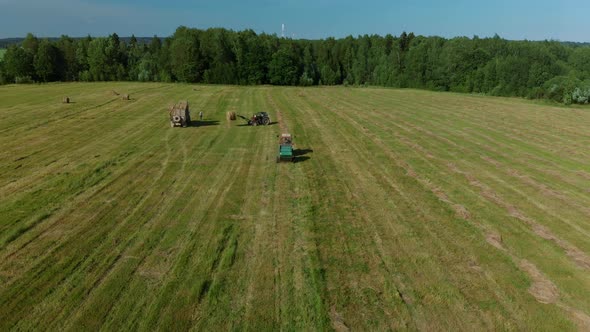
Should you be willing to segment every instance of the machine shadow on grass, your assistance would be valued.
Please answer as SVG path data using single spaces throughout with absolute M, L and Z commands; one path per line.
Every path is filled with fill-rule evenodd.
M 246 127 L 253 126 L 246 123 L 242 123 L 235 126 L 239 127 Z M 267 125 L 257 125 L 263 127 L 268 126 L 272 126 L 278 124 L 278 122 L 271 122 Z
M 197 127 L 214 126 L 218 126 L 220 122 L 221 121 L 215 120 L 192 120 L 191 123 L 190 127 Z
M 310 159 L 310 156 L 308 156 L 309 153 L 313 153 L 313 150 L 311 149 L 295 149 L 293 150 L 294 162 L 297 163 L 306 161 Z

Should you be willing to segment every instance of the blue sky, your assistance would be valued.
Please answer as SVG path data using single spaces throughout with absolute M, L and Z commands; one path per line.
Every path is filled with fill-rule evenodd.
M 478 35 L 482 37 L 498 34 L 504 38 L 537 40 L 552 39 L 567 41 L 590 41 L 590 20 L 586 17 L 590 11 L 590 0 L 512 0 L 483 1 L 451 0 L 443 1 L 427 0 L 378 0 L 374 1 L 326 0 L 259 0 L 243 1 L 221 0 L 214 1 L 186 0 L 119 0 L 0 0 L 0 38 L 21 37 L 30 32 L 42 37 L 57 36 L 64 34 L 72 36 L 103 36 L 115 32 L 122 36 L 134 35 L 139 36 L 168 36 L 180 25 L 199 28 L 222 27 L 237 30 L 251 28 L 258 32 L 281 34 L 281 23 L 286 25 L 287 35 L 293 37 L 315 39 L 331 36 L 340 37 L 363 34 L 398 35 L 405 30 L 424 35 L 437 35 L 446 37 Z

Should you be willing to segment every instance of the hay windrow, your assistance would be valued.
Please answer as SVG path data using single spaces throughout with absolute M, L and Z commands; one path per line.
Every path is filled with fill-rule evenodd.
M 335 307 L 332 307 L 330 313 L 331 323 L 332 321 L 332 326 L 336 332 L 346 332 L 350 330 L 346 324 L 345 324 L 344 320 L 341 315 L 337 312 Z
M 453 207 L 457 216 L 465 220 L 467 220 L 471 219 L 471 214 L 463 205 L 459 204 L 453 204 Z
M 590 331 L 590 316 L 579 310 L 570 307 L 565 305 L 559 305 L 562 307 L 570 313 L 572 317 L 574 322 L 578 327 L 580 331 Z
M 541 303 L 548 304 L 556 303 L 559 298 L 559 293 L 557 288 L 554 283 L 541 273 L 536 266 L 527 260 L 524 259 L 520 261 L 519 267 L 526 272 L 532 280 L 532 284 L 529 289 L 529 293 L 534 296 L 537 301 Z
M 486 241 L 493 246 L 498 249 L 504 251 L 506 250 L 503 245 L 502 242 L 502 238 L 500 234 L 496 232 L 492 231 L 488 231 L 486 235 Z
M 555 235 L 550 229 L 527 216 L 515 206 L 507 202 L 499 196 L 489 187 L 478 180 L 472 175 L 459 170 L 455 165 L 449 164 L 449 168 L 456 173 L 464 175 L 472 186 L 479 189 L 483 197 L 499 206 L 500 207 L 505 209 L 508 215 L 523 222 L 525 224 L 531 229 L 534 234 L 546 240 L 551 241 L 556 244 L 565 251 L 567 256 L 572 259 L 575 264 L 581 268 L 590 270 L 590 256 L 575 246 Z

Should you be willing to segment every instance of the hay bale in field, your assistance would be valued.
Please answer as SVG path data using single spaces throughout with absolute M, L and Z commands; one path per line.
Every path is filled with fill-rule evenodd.
M 226 114 L 226 118 L 228 121 L 232 121 L 236 120 L 236 113 L 232 111 L 233 112 L 227 112 Z
M 62 101 L 63 103 L 68 104 L 70 103 L 70 98 L 68 97 L 64 97 Z
M 130 98 L 129 94 L 123 94 L 121 97 L 122 100 L 130 100 Z

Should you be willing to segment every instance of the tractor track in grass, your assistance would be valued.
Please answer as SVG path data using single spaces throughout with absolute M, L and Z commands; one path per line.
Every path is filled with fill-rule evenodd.
M 389 181 L 387 177 L 375 174 L 375 176 L 380 177 L 379 181 L 383 181 L 388 184 L 394 188 L 400 196 L 405 197 L 405 195 L 403 188 L 398 187 L 400 186 Z M 408 304 L 413 302 L 411 298 L 410 292 L 403 290 L 405 291 L 398 291 L 403 302 Z M 352 170 L 348 173 L 353 174 L 357 174 L 357 179 L 359 175 L 363 172 L 359 170 Z M 340 136 L 339 134 L 340 139 L 351 136 L 346 134 L 343 132 Z M 355 146 L 354 142 L 349 141 L 347 145 L 351 147 Z M 344 123 L 344 121 L 325 121 L 331 123 Z M 400 282 L 400 289 L 405 289 L 402 282 Z M 434 233 L 430 233 L 431 237 L 435 238 Z M 367 222 L 373 218 L 367 217 Z M 357 153 L 362 153 L 361 150 L 357 150 Z M 364 156 L 363 161 L 369 156 Z M 407 201 L 410 202 L 409 198 L 406 197 Z M 355 189 L 358 193 L 359 188 Z M 378 243 L 383 241 L 377 240 Z M 442 245 L 439 249 L 443 249 Z M 319 113 L 320 111 L 316 109 Z M 336 136 L 335 134 L 331 136 Z
M 584 233 L 586 231 L 585 230 L 581 228 L 572 220 L 564 220 L 558 215 L 554 215 L 549 211 L 545 211 L 545 213 L 557 219 L 561 219 L 561 221 L 566 223 L 576 229 L 576 231 Z M 574 206 L 585 215 L 584 218 L 588 217 L 588 211 L 578 205 Z M 426 156 L 430 159 L 436 158 L 434 156 L 426 154 Z M 507 172 L 508 177 L 509 176 L 514 176 L 514 172 Z M 413 148 L 417 146 L 413 143 L 409 145 Z M 537 206 L 537 208 L 544 209 L 542 206 Z M 504 169 L 504 167 L 500 168 L 497 169 L 499 170 Z M 484 158 L 484 160 L 489 161 L 489 159 Z M 407 140 L 405 140 L 404 143 L 407 144 Z M 402 131 L 402 127 L 397 127 L 401 129 Z M 523 197 L 527 197 L 524 195 L 523 193 Z M 418 149 L 421 150 L 420 146 Z M 522 178 L 517 179 L 521 180 Z M 384 129 L 381 125 L 382 129 Z M 464 152 L 467 153 L 467 151 Z
M 60 170 L 62 172 L 67 171 L 67 168 L 64 169 L 64 167 L 59 168 L 59 165 L 56 165 L 56 168 L 49 170 L 47 173 L 43 174 L 42 172 L 42 176 L 46 177 L 51 174 L 56 172 L 56 170 Z M 82 145 L 76 150 L 71 153 L 76 154 L 81 154 L 83 150 L 88 148 L 86 146 Z M 27 191 L 26 188 L 21 187 L 17 189 L 20 191 L 20 195 L 23 196 L 23 195 L 27 195 Z M 128 140 L 134 136 L 126 135 L 126 137 Z M 39 181 L 34 181 L 30 183 L 36 184 Z M 127 132 L 130 130 L 126 129 L 124 130 Z M 10 192 L 7 194 L 10 195 Z M 15 197 L 13 196 L 13 198 L 17 198 Z
M 453 141 L 441 137 L 440 134 L 451 135 L 448 125 L 440 125 L 440 122 L 435 117 L 428 119 L 428 122 L 420 121 L 419 124 L 439 124 L 436 128 L 438 135 L 430 131 L 403 120 L 398 117 L 393 117 L 386 113 L 380 112 L 378 113 L 390 119 L 394 120 L 393 125 L 397 124 L 394 122 L 400 122 L 402 126 L 398 125 L 396 126 L 401 130 L 405 130 L 404 127 L 418 130 L 427 135 L 431 136 L 437 140 L 444 140 L 444 142 L 453 147 L 458 149 L 460 153 L 466 152 L 469 150 L 464 146 L 470 142 L 463 142 L 461 146 L 454 142 L 464 140 L 464 135 L 456 135 L 450 136 L 455 139 Z M 475 148 L 482 148 L 501 156 L 505 160 L 508 156 L 508 155 L 497 150 L 491 147 L 494 146 L 498 146 L 499 143 L 487 137 L 486 138 L 488 144 L 482 146 L 480 142 Z M 482 136 L 476 132 L 469 132 L 470 136 L 475 137 Z M 507 146 L 499 145 L 506 151 L 511 151 L 512 149 Z M 536 161 L 534 155 L 527 154 L 526 156 Z M 510 157 L 518 156 L 518 153 L 511 153 Z M 524 166 L 530 166 L 530 162 L 521 164 Z M 342 98 L 340 101 L 334 100 L 335 103 L 342 102 Z M 552 164 L 559 169 L 557 165 Z M 408 104 L 410 108 L 412 104 Z
M 579 227 L 573 221 L 563 220 L 563 218 L 561 221 L 571 225 L 579 232 L 582 232 L 582 234 L 585 234 L 585 230 Z M 517 213 L 511 213 L 511 215 L 520 216 L 519 220 L 520 219 L 526 221 L 531 219 L 523 215 L 521 211 Z M 579 206 L 576 206 L 576 208 L 580 209 L 586 217 L 590 218 L 590 215 L 586 214 L 589 213 Z M 547 214 L 557 219 L 561 219 L 559 215 L 552 215 L 550 211 L 546 211 L 546 215 Z M 514 172 L 510 172 L 509 168 L 509 172 L 505 173 L 504 177 L 509 176 L 514 176 Z M 409 145 L 413 148 L 417 148 L 416 147 L 415 143 L 408 144 L 407 140 L 403 142 Z M 437 158 L 433 156 L 426 154 L 429 159 Z M 515 207 L 510 207 L 509 211 L 515 211 Z M 482 158 L 485 160 L 489 162 L 489 158 Z M 547 234 L 547 231 L 543 231 L 542 234 Z M 535 229 L 540 229 L 540 227 L 532 227 Z M 575 252 L 579 252 L 579 250 L 570 250 Z M 492 162 L 493 166 L 499 166 L 497 165 Z M 543 209 L 541 206 L 537 206 L 538 208 Z M 558 243 L 562 242 L 561 240 L 557 240 Z M 422 150 L 419 146 L 417 150 Z M 530 185 L 530 181 L 526 184 Z M 577 258 L 576 261 L 581 262 Z M 517 178 L 522 179 L 522 176 Z M 526 197 L 523 193 L 523 198 Z M 580 253 L 575 256 L 580 256 Z M 505 169 L 503 167 L 498 169 Z M 547 194 L 547 191 L 543 192 Z M 554 191 L 552 195 L 555 195 Z M 495 193 L 494 196 L 498 196 Z M 587 265 L 584 262 L 583 265 Z M 537 184 L 537 189 L 539 186 Z M 505 206 L 505 204 L 503 205 L 500 206 Z
M 341 131 L 336 141 L 327 142 L 322 145 L 335 147 L 338 140 L 347 142 L 346 147 L 355 148 L 355 152 L 362 155 L 365 154 L 362 150 L 356 148 L 356 142 L 348 139 L 349 135 L 345 131 Z M 405 304 L 412 302 L 410 292 L 406 291 L 402 281 L 398 278 L 397 282 L 399 285 L 398 287 L 404 291 L 396 290 L 395 292 Z M 347 183 L 349 200 L 354 201 L 364 199 L 358 195 L 359 191 L 363 191 L 362 187 L 352 186 Z M 358 181 L 365 172 L 359 169 L 352 169 L 346 173 L 353 174 Z M 362 215 L 361 219 L 369 225 L 372 223 L 369 221 L 375 217 L 369 214 L 361 212 L 357 212 Z M 317 114 L 323 114 L 323 110 L 319 110 L 310 104 L 309 106 L 303 106 L 300 108 L 305 110 L 309 109 L 316 109 Z M 320 127 L 324 123 L 340 123 L 326 118 L 325 121 L 315 122 L 316 126 Z M 331 151 L 335 157 L 342 155 L 342 150 Z M 376 175 L 377 177 L 381 177 L 380 181 L 389 182 L 386 176 L 380 175 Z M 400 189 L 396 185 L 392 184 L 398 193 L 402 193 Z M 375 240 L 382 243 L 384 241 L 379 237 Z M 380 232 L 375 232 L 371 235 L 376 235 Z M 383 257 L 383 252 L 381 251 L 380 256 Z M 363 160 L 368 160 L 365 155 Z M 379 167 L 376 165 L 372 165 L 372 167 Z M 367 179 L 370 181 L 376 181 L 372 179 Z M 368 204 L 366 202 L 360 206 Z M 307 117 L 312 118 L 309 114 Z M 363 183 L 367 181 L 363 179 Z M 360 209 L 356 211 L 364 211 Z M 384 261 L 381 257 L 380 261 Z M 351 166 L 353 163 L 349 163 Z
M 114 140 L 117 141 L 129 138 L 129 134 L 134 126 L 150 117 L 144 113 L 142 117 L 136 117 L 133 122 L 129 122 L 115 121 L 114 124 L 109 122 L 108 128 L 105 126 L 103 133 L 100 133 L 98 137 L 89 135 L 83 137 L 83 140 L 77 139 L 76 145 L 72 146 L 70 151 L 64 151 L 66 156 L 61 156 L 60 162 L 49 163 L 50 167 L 44 167 L 42 172 L 36 172 L 29 175 L 31 176 L 22 176 L 18 182 L 12 182 L 7 186 L 0 189 L 1 195 L 5 195 L 12 194 L 16 191 L 22 192 L 28 189 L 22 185 L 31 184 L 33 185 L 39 182 L 39 179 L 59 170 L 63 171 L 65 166 L 72 163 L 66 159 L 68 155 L 79 155 L 90 146 L 94 147 L 102 145 L 106 147 L 109 146 L 101 142 Z M 42 152 L 49 151 L 64 150 L 64 143 L 63 139 L 55 139 L 54 141 L 44 145 L 43 149 L 36 152 L 40 157 L 47 154 Z M 71 136 L 79 136 L 80 134 L 70 129 L 61 128 L 60 136 L 66 135 Z M 52 134 L 44 133 L 36 133 L 39 135 L 51 138 L 57 138 L 57 131 Z M 34 162 L 40 164 L 47 163 L 48 159 L 42 160 L 36 159 L 28 160 L 29 164 Z M 115 138 L 110 135 L 118 132 L 114 129 L 120 129 L 120 138 Z M 48 158 L 55 158 L 55 155 L 49 155 Z M 141 101 L 145 103 L 148 101 Z
M 121 174 L 121 176 L 125 175 L 126 174 L 133 174 L 131 172 L 131 168 L 129 171 L 129 172 Z M 131 166 L 135 166 L 137 165 L 133 165 Z M 146 187 L 149 188 L 149 186 Z M 105 188 L 107 187 L 106 185 Z M 124 187 L 123 188 L 124 190 Z
M 577 264 L 584 268 L 587 265 L 585 253 L 574 247 L 562 240 L 549 233 L 547 229 L 542 227 L 528 218 L 524 216 L 519 212 L 517 215 L 513 214 L 520 219 L 526 221 L 536 234 L 546 239 L 551 240 L 560 245 Z M 427 180 L 418 178 L 418 174 L 407 165 L 399 165 L 407 169 L 407 174 L 418 179 L 423 185 L 431 190 L 442 201 L 452 204 L 458 215 L 463 217 L 466 216 L 464 207 L 461 205 L 457 206 L 449 201 L 447 196 L 439 188 L 431 186 Z M 545 289 L 549 289 L 552 287 L 537 286 L 537 281 L 535 283 L 531 289 L 531 292 L 535 297 L 544 298 L 543 293 Z M 533 273 L 537 269 L 528 261 L 524 266 L 530 266 L 533 268 L 522 270 L 530 275 L 533 280 L 539 279 L 539 273 Z M 345 117 L 346 112 L 341 114 L 342 122 L 355 123 L 354 119 Z M 481 229 L 485 233 L 491 232 L 477 222 L 477 227 Z M 368 133 L 360 124 L 357 124 L 359 132 Z M 491 240 L 495 237 L 488 237 L 491 243 L 498 247 L 500 246 L 497 241 L 493 242 Z M 549 282 L 539 281 L 539 285 L 549 285 Z M 397 157 L 392 157 L 392 160 L 397 160 Z M 433 159 L 427 155 L 427 159 Z M 500 204 L 500 206 L 505 206 L 505 204 Z M 575 309 L 567 309 L 570 311 Z M 377 143 L 383 143 L 379 141 Z M 485 197 L 491 197 L 489 195 Z M 498 203 L 497 199 L 495 202 Z M 512 210 L 517 211 L 513 208 Z
M 510 212 L 510 216 L 514 217 L 524 222 L 531 227 L 535 234 L 545 239 L 553 241 L 566 251 L 567 255 L 577 264 L 582 268 L 587 268 L 587 255 L 583 252 L 552 234 L 545 228 L 524 215 L 514 207 L 509 207 L 506 209 Z M 538 270 L 529 261 L 525 264 L 521 264 L 521 266 L 529 266 L 532 268 L 523 268 L 524 271 L 531 276 L 535 283 L 531 289 L 531 292 L 535 297 L 544 298 L 543 293 L 545 289 L 551 289 L 551 287 L 535 286 L 537 283 L 537 279 L 540 279 L 539 284 L 540 285 L 554 285 L 548 281 L 543 281 L 544 279 L 539 278 L 540 273 L 533 273 Z M 488 236 L 487 238 L 490 243 L 499 248 L 504 249 L 498 241 L 496 236 Z M 499 201 L 496 194 L 491 194 L 485 195 L 483 196 L 495 198 L 493 201 L 503 207 L 507 206 L 505 202 Z M 447 200 L 446 195 L 438 193 L 437 194 L 441 200 L 445 201 Z M 476 187 L 481 187 L 480 182 L 475 183 L 473 179 L 471 183 L 476 185 Z M 577 312 L 577 309 L 573 309 L 568 306 L 568 311 L 573 312 Z M 408 172 L 412 174 L 416 174 L 413 170 Z M 452 169 L 456 169 L 455 165 Z M 464 175 L 463 171 L 459 171 Z M 560 306 L 564 306 L 563 304 L 559 304 Z
M 185 146 L 180 146 L 180 154 L 175 154 L 182 156 L 182 161 L 173 164 L 180 164 L 180 169 L 173 169 L 169 175 L 175 180 L 171 181 L 167 180 L 162 180 L 163 185 L 157 186 L 156 183 L 162 176 L 158 177 L 152 186 L 147 187 L 148 192 L 141 195 L 144 196 L 135 209 L 131 210 L 129 215 L 125 220 L 133 219 L 133 214 L 143 213 L 136 219 L 145 220 L 144 226 L 148 230 L 156 229 L 166 220 L 162 218 L 162 213 L 171 208 L 170 203 L 174 202 L 169 197 L 178 197 L 185 194 L 193 176 L 189 176 L 185 182 L 177 178 L 178 175 L 183 174 L 187 166 L 187 151 Z M 128 242 L 126 248 L 121 250 L 121 256 L 129 259 L 134 268 L 126 272 L 128 277 L 136 273 L 151 252 L 147 251 L 136 253 L 138 246 L 132 247 L 133 240 L 137 237 L 139 244 L 147 242 L 151 243 L 151 246 L 157 246 L 161 239 L 153 237 L 146 230 L 138 234 L 134 234 Z M 170 142 L 167 138 L 166 143 L 167 147 L 166 152 L 168 159 L 167 165 L 170 165 Z M 86 314 L 80 316 L 79 320 L 85 320 Z M 166 174 L 162 168 L 158 174 Z M 158 192 L 154 192 L 153 188 L 158 188 Z M 199 153 L 193 157 L 200 158 Z M 150 198 L 155 201 L 147 203 Z M 164 191 L 170 194 L 163 195 Z M 108 312 L 102 314 L 107 316 Z M 203 151 L 200 153 L 205 153 L 208 151 Z M 107 287 L 102 284 L 101 287 Z M 158 193 L 162 190 L 162 194 Z M 139 248 L 143 248 L 141 244 Z M 115 277 L 110 277 L 111 280 Z M 145 206 L 141 209 L 142 205 Z
M 454 142 L 442 137 L 445 141 L 454 147 L 459 147 L 463 148 L 464 144 L 470 142 L 464 142 L 465 135 L 456 135 L 451 132 L 449 126 L 445 124 L 446 125 L 440 125 L 436 127 L 437 132 L 449 136 L 458 142 L 463 141 L 461 146 Z M 485 137 L 492 144 L 487 144 L 485 147 L 489 149 L 492 145 L 496 146 L 501 142 L 494 140 L 489 137 L 477 132 L 472 132 L 470 131 L 468 135 L 478 137 Z M 486 126 L 486 127 L 472 123 L 470 123 L 468 127 L 475 127 L 479 129 L 479 131 L 494 130 L 494 126 Z M 418 123 L 423 124 L 440 124 L 440 120 L 435 117 L 431 117 L 425 123 L 423 119 Z M 398 117 L 393 118 L 397 121 L 401 121 L 402 124 L 416 129 L 425 130 L 415 125 L 415 124 L 404 121 Z M 541 162 L 543 160 L 537 158 L 534 154 L 526 153 L 525 156 L 530 159 Z M 406 102 L 401 105 L 410 108 L 415 107 L 415 103 Z M 504 144 L 505 145 L 500 145 L 504 150 L 509 151 L 514 150 L 514 148 Z M 430 131 L 425 131 L 425 133 L 436 137 L 441 137 L 435 134 Z M 380 99 L 377 98 L 372 98 L 369 102 L 370 103 Z M 552 162 L 551 166 L 558 167 L 560 166 Z M 512 157 L 518 156 L 519 155 L 513 152 Z M 411 121 L 420 120 L 414 117 Z M 454 120 L 462 121 L 460 117 Z M 523 151 L 518 151 L 522 154 L 523 154 Z M 496 133 L 501 131 L 495 130 Z M 428 109 L 432 109 L 431 105 Z

